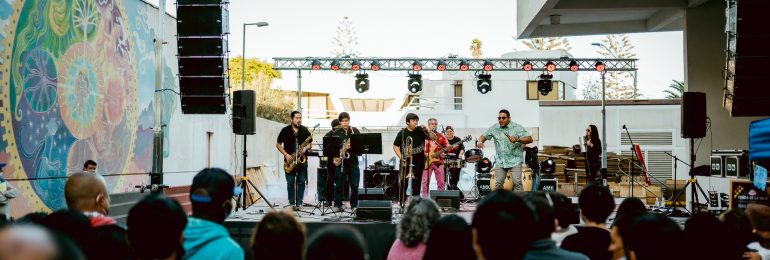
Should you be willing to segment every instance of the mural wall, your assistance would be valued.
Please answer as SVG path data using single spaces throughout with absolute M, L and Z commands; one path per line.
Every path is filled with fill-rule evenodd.
M 6 163 L 3 176 L 19 189 L 19 197 L 12 202 L 14 215 L 23 212 L 53 210 L 66 207 L 63 195 L 63 189 L 67 174 L 80 171 L 85 160 L 92 159 L 98 163 L 98 173 L 105 174 L 145 173 L 151 170 L 153 110 L 153 100 L 155 80 L 155 58 L 153 41 L 157 24 L 157 9 L 138 0 L 0 0 L 0 27 L 2 42 L 0 46 L 0 134 L 0 163 Z M 175 46 L 166 46 L 165 63 L 163 74 L 165 88 L 177 90 L 175 53 L 168 53 L 176 50 Z M 146 182 L 146 176 L 112 176 L 106 178 L 111 192 L 127 191 L 135 184 Z M 164 122 L 179 111 L 178 99 L 168 90 L 164 97 Z M 173 35 L 176 26 L 172 18 L 167 16 L 165 35 Z M 168 133 L 174 131 L 170 125 L 166 132 L 164 156 L 168 156 L 170 148 Z

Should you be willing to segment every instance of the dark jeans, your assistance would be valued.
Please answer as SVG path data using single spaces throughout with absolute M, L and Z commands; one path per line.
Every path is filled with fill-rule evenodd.
M 358 203 L 358 192 L 360 177 L 360 171 L 358 161 L 355 159 L 349 162 L 345 162 L 338 167 L 336 167 L 336 176 L 334 192 L 334 207 L 342 207 L 342 200 L 343 188 L 350 188 L 350 207 L 357 207 Z M 348 178 L 349 187 L 344 187 L 344 180 Z
M 289 204 L 301 206 L 307 180 L 307 171 L 308 167 L 307 163 L 303 164 L 299 164 L 294 172 L 285 174 L 287 185 L 287 189 Z M 294 189 L 296 184 L 296 190 Z
M 458 168 L 448 168 L 447 166 L 447 171 L 450 178 L 448 179 L 449 186 L 447 190 L 460 190 L 458 186 L 458 183 L 460 179 L 460 173 L 462 169 Z M 464 196 L 462 192 L 460 192 L 460 199 L 464 199 Z
M 421 187 L 423 172 L 425 166 L 425 162 L 414 162 L 413 173 L 413 175 L 415 178 L 411 180 L 412 187 L 412 191 L 411 195 L 414 196 L 420 196 Z M 408 171 L 407 173 L 404 174 L 408 174 Z

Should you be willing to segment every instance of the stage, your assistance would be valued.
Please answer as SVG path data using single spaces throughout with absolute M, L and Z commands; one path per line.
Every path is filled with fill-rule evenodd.
M 332 212 L 332 208 L 326 208 L 322 214 L 321 209 L 306 205 L 301 212 L 296 213 L 301 222 L 307 226 L 307 237 L 310 238 L 319 228 L 329 224 L 344 224 L 353 226 L 363 234 L 369 250 L 370 259 L 374 260 L 386 258 L 388 250 L 396 237 L 396 226 L 402 216 L 399 212 L 400 208 L 398 203 L 392 203 L 392 221 L 372 220 L 357 220 L 348 207 L 345 212 Z M 246 258 L 251 259 L 250 241 L 253 230 L 265 214 L 271 210 L 263 201 L 246 209 L 235 212 L 225 222 L 225 226 L 231 235 L 246 251 Z M 460 210 L 451 209 L 443 211 L 441 215 L 456 214 L 464 218 L 470 224 L 473 213 L 476 208 L 476 202 L 467 202 L 460 205 Z M 274 209 L 282 210 L 283 206 Z

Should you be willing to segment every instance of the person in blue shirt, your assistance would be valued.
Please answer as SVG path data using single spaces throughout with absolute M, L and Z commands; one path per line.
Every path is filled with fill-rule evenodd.
M 244 251 L 230 236 L 226 228 L 222 225 L 233 208 L 231 199 L 236 191 L 234 180 L 226 171 L 216 168 L 207 168 L 200 171 L 194 178 L 190 190 L 190 198 L 193 214 L 188 218 L 188 222 L 184 232 L 184 246 L 185 254 L 183 259 L 198 260 L 235 259 L 244 260 Z

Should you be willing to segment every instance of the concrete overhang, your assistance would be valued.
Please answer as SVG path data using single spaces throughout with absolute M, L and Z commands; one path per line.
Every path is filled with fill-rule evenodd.
M 683 30 L 685 9 L 698 6 L 709 0 L 517 0 L 517 39 L 545 37 L 572 36 L 606 34 L 654 32 Z

